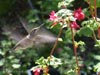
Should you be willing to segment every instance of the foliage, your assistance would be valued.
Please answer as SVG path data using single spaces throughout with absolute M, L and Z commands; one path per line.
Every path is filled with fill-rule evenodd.
M 77 75 L 78 71 L 80 71 L 82 75 L 88 74 L 86 75 L 92 75 L 97 73 L 98 75 L 100 72 L 100 67 L 99 69 L 100 63 L 99 64 L 100 58 L 100 50 L 99 52 L 100 46 L 100 25 L 99 18 L 95 17 L 97 16 L 91 16 L 95 14 L 96 13 L 92 11 L 92 12 L 89 10 L 95 10 L 94 2 L 95 0 L 90 0 L 90 5 L 88 2 L 89 0 L 81 0 L 83 1 L 76 0 L 78 5 L 83 5 L 78 7 L 73 4 L 75 4 L 75 0 L 62 0 L 64 1 L 55 0 L 54 2 L 50 0 L 40 1 L 41 0 L 38 1 L 33 1 L 34 11 L 32 8 L 32 10 L 27 7 L 27 5 L 22 9 L 26 10 L 24 11 L 21 10 L 22 8 L 19 7 L 18 9 L 20 9 L 17 13 L 25 17 L 29 20 L 30 23 L 34 23 L 32 22 L 39 24 L 38 21 L 41 21 L 47 24 L 46 25 L 45 27 L 47 28 L 56 35 L 60 34 L 59 33 L 59 31 L 62 27 L 62 34 L 59 36 L 63 39 L 57 46 L 54 50 L 55 50 L 52 54 L 51 51 L 51 47 L 35 49 L 31 48 L 24 50 L 13 51 L 12 48 L 15 44 L 15 42 L 7 37 L 8 35 L 3 34 L 3 30 L 0 34 L 0 35 L 4 37 L 0 37 L 0 71 L 1 69 L 0 74 L 5 75 L 11 75 L 9 74 L 16 75 L 27 75 L 26 72 L 28 70 L 32 71 L 36 74 L 38 70 L 40 71 L 42 69 L 44 74 L 49 75 L 47 72 L 49 71 L 49 68 L 47 67 L 51 66 L 59 71 L 61 75 Z M 8 1 L 0 1 L 0 15 L 2 15 L 1 17 L 4 15 L 9 12 L 11 15 L 13 13 L 15 9 L 14 6 L 12 9 L 12 5 L 13 5 L 18 1 L 10 1 L 6 0 Z M 0 27 L 1 26 L 2 28 L 3 24 L 11 24 L 15 20 L 17 19 L 13 17 L 14 20 L 11 19 L 12 15 L 9 18 L 9 14 L 8 16 L 4 18 L 4 23 L 1 19 Z M 97 7 L 100 7 L 100 0 L 96 0 L 97 1 L 96 3 Z M 88 3 L 88 7 L 86 7 L 82 4 L 87 3 Z M 24 4 L 23 1 L 21 0 L 22 2 L 20 3 Z M 28 3 L 26 0 L 25 3 Z M 58 3 L 58 7 L 57 9 L 57 5 Z M 30 28 L 32 24 L 30 24 Z M 7 3 L 7 5 L 4 4 Z M 10 5 L 9 6 L 9 7 L 6 6 Z M 49 20 L 46 19 L 50 18 L 49 19 Z M 9 20 L 10 18 L 11 20 L 11 21 Z M 13 10 L 11 11 L 8 10 Z M 78 61 L 78 66 L 77 64 Z M 85 16 L 84 14 L 85 12 Z
M 100 7 L 99 1 L 100 2 L 99 0 L 97 0 L 96 3 L 97 7 Z M 90 2 L 92 7 L 94 7 L 93 4 L 94 4 L 94 0 L 90 0 L 92 1 Z M 87 1 L 89 0 L 84 0 Z
M 44 57 L 42 57 L 36 61 L 36 65 L 37 63 L 38 65 L 30 69 L 33 71 L 37 69 L 37 68 L 41 68 L 39 69 L 43 70 L 44 74 L 46 74 L 46 70 L 48 69 L 45 69 L 49 67 L 50 66 L 54 66 L 52 67 L 56 68 L 60 65 L 62 64 L 61 60 L 53 56 L 50 57 L 49 56 L 46 60 Z M 50 59 L 51 58 L 53 59 Z M 48 65 L 48 66 L 47 67 L 47 65 Z M 49 74 L 48 73 L 48 75 L 49 75 Z

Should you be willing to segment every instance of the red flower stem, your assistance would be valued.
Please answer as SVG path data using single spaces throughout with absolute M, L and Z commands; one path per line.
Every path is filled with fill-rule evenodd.
M 50 58 L 49 57 L 48 60 L 50 63 L 50 60 L 51 59 L 55 49 L 58 44 L 58 40 L 60 36 L 63 29 L 64 28 L 60 28 L 58 35 L 56 40 L 50 53 Z M 48 68 L 48 65 L 47 66 Z M 48 72 L 47 71 L 47 73 L 48 73 Z
M 63 29 L 64 28 L 60 28 L 57 38 L 52 49 L 50 53 L 50 59 L 58 43 L 58 40 L 60 36 Z
M 95 19 L 97 22 L 97 11 L 96 4 L 96 0 L 94 0 L 94 11 Z M 96 37 L 94 30 L 93 31 L 93 35 L 95 42 L 97 40 Z
M 94 11 L 95 19 L 97 22 L 97 11 L 96 4 L 96 0 L 94 0 Z
M 73 45 L 75 58 L 76 60 L 76 64 L 78 68 L 78 73 L 77 71 L 78 75 L 80 75 L 80 68 L 78 63 L 77 52 L 77 48 L 75 46 L 75 42 L 74 35 L 73 28 L 71 28 L 72 38 Z
M 88 0 L 87 4 L 88 2 L 90 9 L 90 14 L 91 14 L 93 19 L 94 19 L 93 12 L 92 8 L 91 7 L 90 0 Z M 95 17 L 96 22 L 97 20 L 97 14 L 96 10 L 97 12 L 96 7 L 96 1 L 94 0 L 94 7 L 95 13 L 94 11 Z M 96 36 L 94 30 L 93 31 L 93 38 L 96 42 Z
M 90 0 L 87 1 L 87 2 L 89 5 L 90 13 L 93 19 L 94 15 L 93 17 L 93 11 L 91 7 L 91 4 Z

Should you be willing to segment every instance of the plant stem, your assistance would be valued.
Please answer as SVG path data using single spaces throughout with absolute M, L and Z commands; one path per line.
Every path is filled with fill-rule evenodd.
M 97 11 L 96 4 L 96 0 L 94 0 L 94 13 L 95 19 L 97 22 Z M 93 35 L 95 42 L 97 40 L 96 37 L 94 30 L 93 31 Z
M 64 28 L 60 28 L 57 38 L 52 49 L 50 53 L 50 59 L 58 43 L 58 40 L 60 36 L 63 29 Z
M 97 20 L 97 9 L 96 4 L 96 0 L 94 0 L 94 13 L 91 7 L 91 1 L 89 0 L 88 1 L 87 3 L 89 4 L 90 12 L 91 15 L 94 20 L 94 15 L 95 17 L 96 22 Z
M 58 35 L 56 40 L 50 53 L 50 58 L 48 58 L 49 63 L 51 58 L 52 58 L 52 54 L 53 54 L 56 47 L 58 43 L 58 40 L 60 36 L 63 29 L 64 28 L 60 28 Z M 48 68 L 48 65 L 47 66 Z M 47 73 L 48 73 L 48 72 L 47 71 Z
M 96 41 L 97 40 L 94 30 L 92 30 L 93 32 L 93 38 L 96 43 Z
M 94 13 L 91 7 L 91 3 L 90 0 L 87 1 L 87 2 L 89 5 L 90 13 L 92 17 L 93 19 L 94 17 L 93 13 Z
M 94 11 L 95 19 L 97 22 L 97 13 L 96 4 L 96 0 L 94 0 Z M 88 2 L 90 9 L 90 14 L 91 14 L 93 19 L 94 19 L 93 12 L 92 8 L 91 7 L 90 0 L 88 0 L 87 4 Z M 93 37 L 96 42 L 96 36 L 94 30 L 93 31 Z
M 77 48 L 75 46 L 75 42 L 74 35 L 73 28 L 71 28 L 72 38 L 73 45 L 75 58 L 76 60 L 76 64 L 78 68 L 78 73 L 77 71 L 78 75 L 80 75 L 80 70 L 78 62 L 77 53 Z
M 96 4 L 96 0 L 94 0 L 94 11 L 95 19 L 97 22 L 97 11 Z

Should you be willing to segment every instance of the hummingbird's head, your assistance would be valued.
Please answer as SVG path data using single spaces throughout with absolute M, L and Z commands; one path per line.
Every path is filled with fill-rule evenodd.
M 30 33 L 29 32 L 30 38 L 35 36 L 38 32 L 40 29 L 40 27 L 38 27 L 33 29 L 32 30 Z

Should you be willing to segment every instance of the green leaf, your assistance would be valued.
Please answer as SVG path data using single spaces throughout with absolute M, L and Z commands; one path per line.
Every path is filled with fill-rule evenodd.
M 86 26 L 84 27 L 89 27 L 93 29 L 93 30 L 97 30 L 100 25 L 100 23 L 97 21 L 93 19 L 90 19 L 86 21 L 83 21 L 81 25 L 82 25 L 82 27 Z
M 83 11 L 86 17 L 89 17 L 90 16 L 90 12 L 89 9 L 85 8 L 84 10 L 83 8 Z
M 94 57 L 95 59 L 100 61 L 100 55 L 94 55 Z
M 12 67 L 16 69 L 20 68 L 21 65 L 19 64 L 13 64 Z
M 97 71 L 95 72 L 100 72 L 100 62 L 98 63 L 94 66 L 94 69 Z
M 67 74 L 70 75 L 77 75 L 75 71 L 76 70 L 71 69 L 67 71 Z
M 79 40 L 78 45 L 84 45 L 86 44 L 82 41 L 80 41 Z
M 3 66 L 5 61 L 6 60 L 2 59 L 0 61 L 0 66 Z
M 0 55 L 4 55 L 5 54 L 0 48 Z
M 100 7 L 100 0 L 96 0 L 96 6 L 99 7 Z M 93 6 L 94 8 L 94 0 L 90 0 L 92 8 Z M 87 1 L 88 3 L 88 0 L 84 0 Z
M 12 55 L 7 58 L 9 59 L 13 59 L 15 57 L 13 56 Z
M 71 3 L 75 0 L 64 0 L 58 3 L 58 8 L 62 8 L 60 7 L 65 6 L 69 7 L 73 5 Z
M 96 47 L 100 47 L 100 40 L 96 40 L 95 48 Z
M 57 58 L 53 56 L 52 57 L 50 61 L 50 65 L 56 68 L 57 67 L 62 64 L 61 59 Z
M 92 35 L 92 31 L 93 33 L 92 28 L 88 27 L 84 27 L 79 30 L 79 35 L 82 36 L 82 35 L 87 37 L 91 37 Z
M 45 65 L 47 61 L 46 60 L 44 57 L 41 57 L 40 59 L 36 61 L 36 64 L 43 65 Z
M 19 63 L 20 60 L 18 59 L 14 59 L 10 62 L 15 63 Z
M 41 57 L 38 61 L 37 59 L 36 64 L 43 66 L 50 65 L 56 68 L 57 67 L 62 64 L 61 59 L 57 58 L 53 56 L 51 58 L 50 56 L 46 59 L 43 57 Z M 49 61 L 49 59 L 50 59 L 50 60 Z
M 73 15 L 73 12 L 71 10 L 67 9 L 62 9 L 60 10 L 55 14 L 60 17 L 64 17 Z

